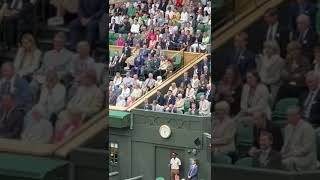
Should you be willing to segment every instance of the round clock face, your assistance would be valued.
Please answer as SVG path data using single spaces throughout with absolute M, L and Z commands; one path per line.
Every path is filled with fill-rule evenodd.
M 171 134 L 171 128 L 167 125 L 162 125 L 159 130 L 160 136 L 163 138 L 169 138 Z

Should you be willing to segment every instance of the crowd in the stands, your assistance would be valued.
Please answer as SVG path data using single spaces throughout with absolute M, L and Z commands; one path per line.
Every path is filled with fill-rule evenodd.
M 162 89 L 158 89 L 154 98 L 145 99 L 144 102 L 141 106 L 142 109 L 158 112 L 163 112 L 184 114 L 191 115 L 210 116 L 211 114 L 212 91 L 211 86 L 211 74 L 207 67 L 210 67 L 210 62 L 207 57 L 205 59 L 188 71 L 184 73 L 182 77 L 178 78 L 176 82 L 171 83 L 168 89 L 164 88 Z
M 109 104 L 114 106 L 123 107 L 128 107 L 132 104 L 147 92 L 161 84 L 166 79 L 175 73 L 178 68 L 173 63 L 178 57 L 167 54 L 163 50 L 180 50 L 196 52 L 208 52 L 210 49 L 210 43 L 211 1 L 190 1 L 154 0 L 152 1 L 145 1 L 121 3 L 111 5 L 109 11 L 110 16 L 109 33 L 118 35 L 115 45 L 123 47 L 121 51 L 115 51 L 111 53 L 109 66 L 111 75 L 114 75 L 109 84 Z M 174 95 L 178 97 L 177 88 L 186 90 L 188 84 L 180 85 L 180 82 L 173 85 Z M 207 82 L 209 79 L 209 64 L 205 69 L 201 71 L 205 73 L 207 77 Z M 161 102 L 157 104 L 165 109 L 170 106 Z M 197 78 L 200 83 L 200 70 Z M 185 97 L 185 93 L 181 91 L 183 98 Z M 182 53 L 178 55 L 182 59 Z M 112 44 L 110 39 L 109 44 Z M 207 89 L 206 84 L 204 89 Z
M 212 150 L 215 157 L 226 155 L 231 158 L 233 163 L 238 164 L 245 157 L 251 157 L 252 166 L 271 169 L 285 169 L 291 171 L 305 171 L 319 169 L 319 144 L 320 108 L 320 65 L 319 20 L 320 11 L 312 1 L 304 0 L 288 1 L 287 6 L 280 9 L 272 8 L 267 10 L 261 20 L 260 24 L 255 24 L 249 32 L 253 33 L 242 32 L 234 37 L 233 46 L 223 54 L 223 59 L 216 59 L 216 63 L 224 60 L 226 67 L 223 76 L 217 82 L 214 89 L 215 113 L 212 135 Z
M 129 46 L 133 47 L 146 45 L 150 49 L 155 49 L 159 45 L 162 49 L 179 50 L 183 48 L 194 52 L 207 51 L 210 49 L 210 31 L 208 34 L 209 27 L 211 23 L 211 1 L 195 1 L 187 0 L 183 1 L 167 0 L 150 0 L 146 1 L 141 1 L 122 3 L 118 3 L 110 6 L 109 12 L 110 16 L 109 33 L 118 33 L 118 38 L 115 45 L 122 46 L 127 42 Z M 127 39 L 122 38 L 122 34 L 127 34 Z
M 101 34 L 105 34 L 107 26 L 104 26 L 105 30 L 99 29 L 106 7 L 104 0 L 81 0 L 67 1 L 51 0 L 47 8 L 54 8 L 58 14 L 47 15 L 46 20 L 39 20 L 36 10 L 41 7 L 38 1 L 18 0 L 13 0 L 2 4 L 0 12 L 0 19 L 6 23 L 10 23 L 12 27 L 1 24 L 1 28 L 5 28 L 7 32 L 20 32 L 9 37 L 5 33 L 0 37 L 11 38 L 2 40 L 5 49 L 10 49 L 15 54 L 13 59 L 5 62 L 1 61 L 0 94 L 0 138 L 19 139 L 26 142 L 35 143 L 59 143 L 70 137 L 72 133 L 76 131 L 88 120 L 105 107 L 106 90 L 102 85 L 108 80 L 103 74 L 106 69 L 104 64 L 97 61 L 92 52 L 96 50 Z M 26 20 L 31 20 L 25 15 L 32 14 L 32 20 L 45 24 L 43 28 L 62 28 L 69 29 L 69 32 L 60 32 L 56 30 L 52 40 L 52 47 L 49 51 L 43 44 L 38 43 L 40 34 L 35 32 L 38 27 L 25 21 L 21 17 L 26 16 Z M 4 57 L 9 51 L 1 51 L 0 56 Z M 76 33 L 83 31 L 81 37 Z M 26 27 L 30 29 L 20 29 Z

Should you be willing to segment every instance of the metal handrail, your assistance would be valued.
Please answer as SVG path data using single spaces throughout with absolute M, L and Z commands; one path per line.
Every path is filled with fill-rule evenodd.
M 129 108 L 128 107 L 128 111 L 132 111 L 131 110 L 136 108 L 137 107 L 141 104 L 142 104 L 145 99 L 147 99 L 155 94 L 158 89 L 161 89 L 165 87 L 172 82 L 182 75 L 182 74 L 188 70 L 193 67 L 193 65 L 197 64 L 201 61 L 206 57 L 209 55 L 203 53 L 198 56 L 195 61 L 182 68 L 177 72 L 173 75 L 164 81 L 163 82 L 163 83 L 156 88 L 152 89 L 151 91 L 144 95 L 133 105 Z
M 140 99 L 146 95 L 147 94 L 151 92 L 150 90 L 149 92 L 148 92 L 137 100 L 137 101 L 132 104 L 132 105 L 128 107 L 124 107 L 110 106 L 109 107 L 110 110 L 123 111 L 129 111 L 134 108 L 130 108 L 132 107 L 136 107 L 136 104 L 141 104 L 137 102 L 139 102 L 139 99 Z M 169 58 L 173 58 L 172 59 L 176 57 L 177 55 L 182 54 L 182 58 L 183 56 L 183 54 L 185 49 L 184 48 L 179 51 L 172 51 L 176 53 L 174 54 Z M 162 82 L 166 82 L 168 80 L 166 79 Z M 200 55 L 202 54 L 200 53 L 196 53 Z M 175 73 L 176 73 L 179 71 L 177 70 Z
M 109 177 L 113 177 L 114 176 L 119 175 L 119 172 L 110 172 L 109 175 Z
M 136 180 L 143 179 L 144 176 L 142 175 L 138 176 L 132 178 L 126 179 L 124 180 Z
M 216 11 L 223 10 L 225 10 L 223 12 L 225 13 L 223 17 L 220 19 L 219 19 L 214 23 L 213 28 L 214 31 L 218 29 L 222 26 L 223 26 L 228 22 L 232 22 L 233 24 L 239 21 L 244 18 L 250 14 L 256 9 L 265 4 L 269 2 L 269 0 L 248 0 L 248 3 L 243 3 L 243 6 L 239 6 L 235 5 L 238 4 L 235 2 L 241 2 L 238 0 L 230 0 L 232 1 L 228 1 L 224 6 L 217 9 Z M 253 4 L 253 6 L 248 6 L 248 4 Z M 229 10 L 225 9 L 226 7 L 230 8 Z M 241 16 L 241 18 L 237 18 L 240 16 Z M 238 10 L 241 9 L 241 11 Z M 246 10 L 250 9 L 249 10 L 249 11 Z M 242 13 L 245 12 L 245 14 Z

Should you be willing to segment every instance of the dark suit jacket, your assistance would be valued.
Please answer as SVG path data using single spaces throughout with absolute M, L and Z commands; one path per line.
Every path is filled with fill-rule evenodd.
M 100 19 L 101 15 L 102 16 L 106 9 L 105 8 L 105 1 L 103 0 L 79 0 L 79 9 L 78 13 L 80 17 L 90 18 L 96 20 Z
M 24 107 L 26 111 L 27 110 L 32 107 L 32 95 L 31 90 L 27 81 L 24 79 L 18 76 L 15 77 L 14 86 L 13 84 L 14 88 L 13 93 L 15 95 L 16 99 L 16 104 L 20 107 Z M 0 92 L 0 96 L 4 95 L 6 93 L 4 92 Z M 0 91 L 2 87 L 2 84 L 0 84 Z
M 207 100 L 211 102 L 213 101 L 212 92 L 210 89 L 209 94 Z M 205 97 L 206 95 L 208 91 L 208 89 L 205 93 Z
M 128 46 L 126 51 L 126 47 L 123 47 L 122 49 L 122 53 L 126 55 L 126 57 L 130 57 L 131 55 L 131 48 L 129 47 Z
M 131 36 L 132 37 L 128 37 L 126 40 L 131 48 L 133 45 L 133 37 Z
M 320 91 L 318 91 L 318 92 L 314 99 L 313 105 L 311 106 L 311 110 L 309 119 L 307 119 L 310 123 L 318 127 L 319 125 L 320 127 Z M 299 99 L 299 104 L 300 104 L 302 108 L 304 104 L 307 99 L 309 91 L 303 92 Z
M 202 80 L 200 80 L 199 91 L 205 92 L 207 88 L 208 80 L 206 79 Z
M 313 49 L 317 42 L 318 37 L 316 33 L 311 29 L 309 29 L 307 33 L 304 37 L 300 42 L 302 46 L 303 50 L 303 53 L 307 58 L 312 59 L 313 59 Z M 296 31 L 292 33 L 294 34 L 293 35 L 292 39 L 295 40 L 299 40 L 300 33 Z
M 199 115 L 199 111 L 200 110 L 196 109 L 194 111 L 194 113 L 193 113 L 188 110 L 186 113 L 186 114 L 193 115 Z
M 155 100 L 157 100 L 158 104 L 161 106 L 163 106 L 165 102 L 165 99 L 163 95 L 161 93 L 158 97 L 157 95 Z
M 191 68 L 188 72 L 189 75 L 192 76 L 193 76 L 195 69 L 193 68 Z M 198 67 L 197 71 L 198 79 L 199 77 L 200 79 L 201 71 Z
M 152 110 L 152 105 L 151 104 L 145 105 L 143 103 L 142 108 L 142 109 L 147 110 Z
M 177 113 L 177 110 L 174 108 L 172 109 L 164 112 L 173 113 Z
M 256 66 L 255 61 L 255 57 L 253 53 L 250 50 L 246 49 L 240 54 L 242 55 L 238 56 L 236 55 L 237 51 L 236 48 L 232 48 L 232 49 L 228 51 L 226 55 L 227 55 L 226 60 L 227 62 L 227 66 L 232 65 L 237 65 L 241 74 L 241 78 L 242 76 L 243 80 L 245 76 L 248 71 L 255 68 Z
M 186 42 L 187 40 L 187 36 L 185 35 L 180 34 L 177 41 L 179 44 L 182 44 Z
M 172 40 L 174 43 L 178 43 L 179 38 L 179 34 L 175 33 L 177 34 L 174 34 L 170 35 L 171 42 Z
M 109 98 L 109 104 L 114 106 L 115 104 L 116 106 L 117 97 L 118 96 L 114 95 L 110 97 Z
M 204 66 L 207 66 L 209 70 L 211 65 L 209 61 L 209 59 L 206 63 L 204 62 L 199 63 L 198 67 L 200 70 L 200 74 L 203 74 L 204 70 Z
M 196 105 L 196 108 L 198 111 L 199 107 L 199 102 L 195 101 Z M 189 103 L 189 107 L 192 107 L 192 102 L 187 102 Z
M 32 30 L 32 29 L 34 22 L 33 23 L 34 17 L 34 5 L 28 0 L 22 0 L 22 5 L 21 9 L 17 9 L 15 8 L 18 12 L 16 15 L 8 17 L 8 20 L 17 20 L 18 22 L 18 24 L 21 29 L 21 31 L 28 31 Z M 11 5 L 13 0 L 9 0 L 7 1 L 8 5 L 8 8 L 11 9 Z M 6 16 L 5 19 L 7 18 Z M 5 24 L 4 26 L 6 26 Z
M 259 159 L 260 155 L 259 153 L 256 157 L 253 157 L 253 161 L 252 163 L 253 167 L 263 168 L 272 169 L 280 169 L 282 168 L 281 155 L 280 153 L 274 150 L 271 150 L 267 159 L 268 162 L 266 166 L 264 166 L 260 163 Z
M 11 113 L 9 113 L 7 117 L 1 122 L 0 123 L 0 137 L 3 138 L 19 138 L 20 136 L 21 130 L 22 132 L 24 114 L 24 110 L 18 107 L 17 107 L 13 109 Z M 3 109 L 1 107 L 0 110 L 0 118 L 5 113 Z
M 275 38 L 279 45 L 281 50 L 281 56 L 284 57 L 285 57 L 286 51 L 286 47 L 289 41 L 289 31 L 287 27 L 280 24 L 280 22 L 279 21 L 278 27 L 276 32 L 276 36 Z M 262 32 L 262 36 L 260 37 L 264 38 L 260 40 L 261 44 L 261 50 L 263 49 L 263 41 L 264 43 L 267 39 L 268 31 L 268 25 L 264 24 L 261 28 Z
M 310 2 L 308 2 L 304 5 L 303 10 L 303 12 L 300 12 L 300 8 L 297 2 L 295 1 L 291 1 L 294 2 L 290 4 L 288 8 L 289 24 L 289 30 L 292 31 L 296 30 L 296 18 L 301 14 L 305 14 L 309 16 L 310 16 L 310 21 L 313 29 L 315 30 L 316 15 L 317 9 L 315 4 Z
M 165 12 L 166 10 L 166 8 L 168 4 L 169 0 L 160 0 L 159 6 L 158 9 L 160 9 Z
M 201 74 L 202 76 L 204 74 L 206 80 L 209 81 L 210 77 L 210 73 L 208 72 L 204 73 L 203 71 Z
M 144 61 L 143 58 L 138 58 L 134 60 L 134 67 L 140 68 L 141 67 L 144 65 Z
M 254 146 L 258 148 L 259 148 L 259 142 L 260 132 L 262 131 L 266 131 L 270 132 L 273 136 L 273 137 L 277 137 L 273 139 L 273 147 L 271 147 L 275 150 L 280 151 L 282 147 L 283 143 L 283 137 L 280 128 L 275 126 L 272 122 L 268 121 L 267 121 L 265 129 L 257 129 L 255 126 L 254 129 L 253 133 L 254 141 Z
M 166 97 L 165 100 L 165 105 L 173 104 L 174 105 L 176 101 L 176 97 L 173 95 L 171 95 L 171 99 L 168 98 L 170 97 Z
M 202 43 L 202 38 L 203 38 L 201 34 L 199 37 L 195 37 L 197 36 L 192 37 L 192 43 L 195 43 L 197 39 L 197 43 L 200 44 Z
M 179 79 L 178 84 L 179 86 L 182 82 L 186 85 L 189 84 L 191 81 L 192 80 L 188 77 L 184 78 L 186 77 L 183 77 Z
M 123 9 L 119 7 L 114 9 L 114 13 L 119 14 L 123 12 Z
M 123 33 L 129 33 L 131 28 L 131 24 L 128 22 L 126 23 L 124 23 L 121 28 L 123 28 Z
M 119 29 L 119 25 L 117 24 L 112 24 L 109 26 L 109 30 L 110 28 L 111 30 L 114 25 L 114 32 L 117 33 L 118 33 Z
M 198 180 L 198 167 L 196 164 L 193 168 L 192 165 L 188 173 L 188 176 L 190 176 L 190 179 L 188 180 Z

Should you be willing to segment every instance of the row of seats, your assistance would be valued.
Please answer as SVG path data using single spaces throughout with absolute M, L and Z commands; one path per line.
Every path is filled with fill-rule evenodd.
M 176 53 L 168 53 L 164 55 L 164 57 L 165 59 L 172 58 L 172 64 L 174 68 L 174 69 L 178 69 L 178 68 L 182 67 L 183 63 L 183 56 L 179 54 L 177 55 L 174 54 Z M 118 55 L 121 56 L 121 49 L 118 50 L 114 49 L 110 49 L 109 47 L 109 52 L 110 60 L 114 55 L 115 57 L 116 52 L 118 52 Z M 122 69 L 118 71 L 122 72 L 120 73 L 125 73 L 124 69 Z
M 272 120 L 274 124 L 282 128 L 284 128 L 287 119 L 286 114 L 288 107 L 295 105 L 299 102 L 297 98 L 285 98 L 276 103 L 275 107 L 273 108 L 272 115 Z M 237 149 L 240 157 L 242 157 L 246 156 L 249 149 L 251 148 L 253 140 L 253 129 L 249 127 L 241 126 L 237 129 L 236 143 Z
M 248 151 L 252 146 L 253 142 L 253 130 L 252 128 L 241 125 L 240 125 L 237 130 L 236 141 L 236 145 L 238 152 L 237 151 L 238 154 L 241 159 L 234 164 L 239 165 L 244 165 L 242 164 L 248 165 L 248 162 L 251 162 L 251 158 L 247 157 L 246 158 Z M 272 121 L 277 125 L 278 125 L 283 128 L 286 123 L 286 114 L 288 107 L 295 105 L 299 102 L 297 98 L 284 98 L 286 99 L 281 99 L 275 106 L 273 109 Z M 216 163 L 231 164 L 231 157 L 230 157 L 226 155 L 219 154 L 214 156 L 213 161 L 214 162 Z M 319 137 L 317 137 L 317 147 L 320 147 L 320 144 Z M 320 148 L 318 148 L 318 160 L 320 157 Z
M 124 39 L 127 39 L 128 35 L 125 33 L 111 33 L 110 31 L 109 36 L 109 45 L 116 45 L 116 44 L 119 34 L 121 34 Z M 210 25 L 204 24 L 198 24 L 197 26 L 197 30 L 200 30 L 202 32 L 207 32 L 211 29 Z M 177 25 L 180 29 L 181 26 L 181 23 L 177 23 Z M 141 34 L 138 34 L 138 38 L 141 39 Z
M 232 164 L 232 161 L 231 157 L 228 156 L 223 154 L 218 154 L 214 155 L 212 159 L 212 163 L 223 164 Z M 242 158 L 235 162 L 236 167 L 237 166 L 246 167 L 252 167 L 252 163 L 253 159 L 250 157 L 244 157 L 246 158 Z
M 124 39 L 127 39 L 128 35 L 126 33 L 113 33 L 109 32 L 109 45 L 116 45 L 116 41 L 117 41 L 119 34 L 121 34 Z M 138 38 L 140 39 L 142 38 L 140 33 L 139 35 L 138 33 Z

